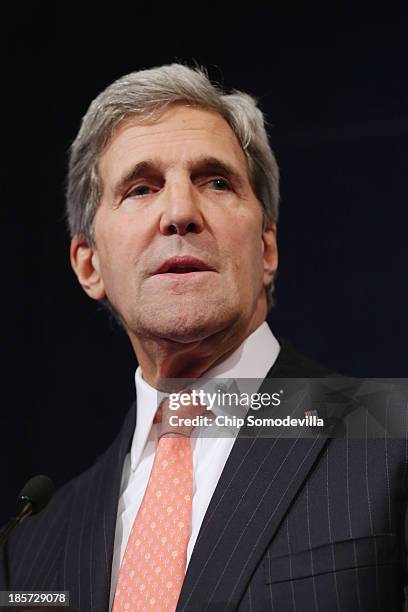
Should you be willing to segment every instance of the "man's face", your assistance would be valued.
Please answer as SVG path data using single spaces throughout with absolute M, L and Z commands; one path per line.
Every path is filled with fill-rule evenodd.
M 100 278 L 100 292 L 92 297 L 100 298 L 106 295 L 121 317 L 129 333 L 138 336 L 157 337 L 183 342 L 199 340 L 237 324 L 248 325 L 265 304 L 264 287 L 271 279 L 271 270 L 276 268 L 275 227 L 266 232 L 262 232 L 262 210 L 249 182 L 246 158 L 232 130 L 220 115 L 200 109 L 178 106 L 169 109 L 158 122 L 141 125 L 131 119 L 121 125 L 101 157 L 98 168 L 103 188 L 101 202 L 94 220 L 95 249 L 91 261 Z

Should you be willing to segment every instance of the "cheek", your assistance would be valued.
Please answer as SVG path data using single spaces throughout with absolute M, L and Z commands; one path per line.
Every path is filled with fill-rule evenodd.
M 96 237 L 101 273 L 107 289 L 122 284 L 123 278 L 130 265 L 129 250 L 123 236 L 105 232 Z
M 263 250 L 262 233 L 258 226 L 254 226 L 248 223 L 238 232 L 236 227 L 235 231 L 231 231 L 229 235 L 225 237 L 225 243 L 227 246 L 230 258 L 234 261 L 235 265 L 244 271 L 249 268 L 258 267 L 262 270 L 263 266 Z
M 263 264 L 262 241 L 260 237 L 255 238 L 255 235 L 251 238 L 248 234 L 244 237 L 236 238 L 234 242 L 228 244 L 228 248 L 224 252 L 224 257 L 225 267 L 232 283 L 239 294 L 253 294 L 258 292 L 263 283 Z
M 95 235 L 98 251 L 100 252 L 102 264 L 106 271 L 118 265 L 123 261 L 126 254 L 130 252 L 127 245 L 130 243 L 129 231 L 129 227 L 124 224 L 115 223 L 113 219 L 104 211 L 100 209 L 95 218 Z
M 125 215 L 122 215 L 120 210 L 113 212 L 100 210 L 100 215 L 95 218 L 95 235 L 97 242 L 104 254 L 106 261 L 111 263 L 111 265 L 133 267 L 138 263 L 151 244 L 155 233 L 155 226 L 151 218 L 139 215 L 131 220 Z

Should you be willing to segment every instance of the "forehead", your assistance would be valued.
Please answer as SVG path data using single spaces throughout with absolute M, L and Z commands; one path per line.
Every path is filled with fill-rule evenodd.
M 165 166 L 184 165 L 198 157 L 208 156 L 219 157 L 224 161 L 234 164 L 237 169 L 243 171 L 246 175 L 247 167 L 246 157 L 232 129 L 222 116 L 215 112 L 191 107 L 177 106 L 169 109 L 157 121 L 139 124 L 136 119 L 130 118 L 120 124 L 102 155 L 98 165 L 100 176 L 107 181 L 114 180 L 123 169 L 148 158 L 159 158 Z

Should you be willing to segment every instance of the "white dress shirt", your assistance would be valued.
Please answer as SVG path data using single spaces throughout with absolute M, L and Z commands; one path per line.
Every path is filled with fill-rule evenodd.
M 111 579 L 110 610 L 112 607 L 119 571 L 133 523 L 142 500 L 150 476 L 157 444 L 157 426 L 153 421 L 158 406 L 158 392 L 144 380 L 140 366 L 136 370 L 135 378 L 137 402 L 137 421 L 130 452 L 126 456 L 123 469 L 117 517 Z M 191 439 L 194 475 L 192 510 L 192 530 L 187 551 L 187 567 L 206 511 L 235 440 L 234 434 L 226 428 L 226 437 L 207 437 L 204 432 L 205 427 L 195 428 L 194 435 Z M 265 321 L 226 359 L 205 373 L 205 378 L 257 379 L 261 382 L 276 360 L 280 349 L 279 344 Z

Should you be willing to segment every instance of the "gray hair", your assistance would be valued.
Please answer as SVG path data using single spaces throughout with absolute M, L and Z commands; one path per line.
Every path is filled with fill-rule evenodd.
M 170 105 L 183 104 L 217 112 L 226 120 L 235 134 L 247 158 L 250 182 L 263 210 L 263 226 L 278 221 L 279 189 L 279 172 L 275 157 L 269 144 L 263 115 L 254 98 L 245 93 L 235 90 L 226 94 L 219 85 L 211 83 L 203 68 L 191 68 L 181 64 L 173 64 L 131 73 L 120 78 L 110 85 L 94 99 L 82 120 L 80 130 L 70 149 L 69 169 L 67 185 L 67 218 L 71 236 L 78 235 L 84 237 L 95 247 L 93 227 L 94 218 L 103 191 L 97 167 L 100 158 L 120 124 L 133 116 L 142 124 L 159 120 Z M 268 307 L 272 307 L 273 279 L 266 291 Z

